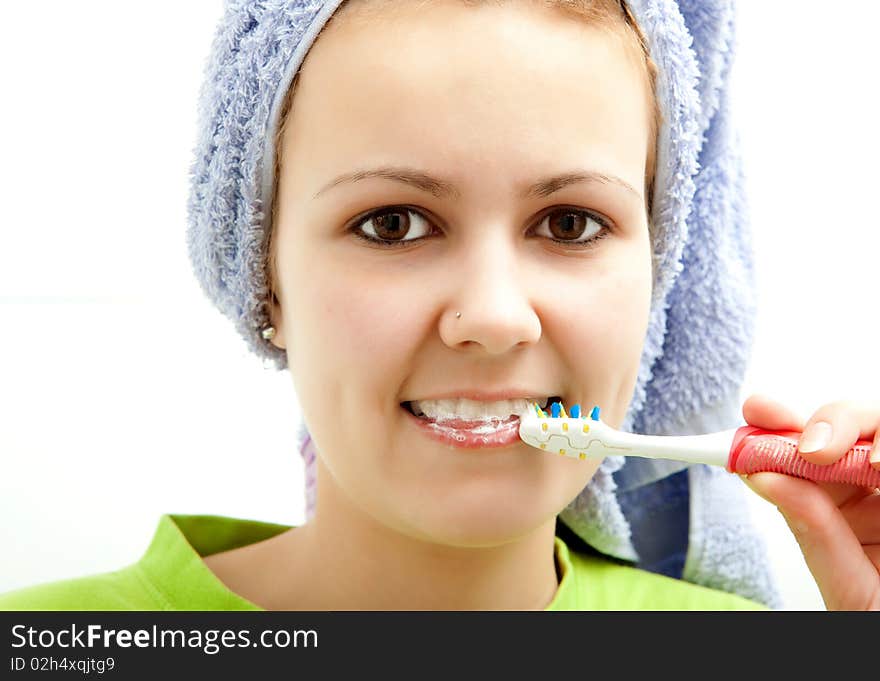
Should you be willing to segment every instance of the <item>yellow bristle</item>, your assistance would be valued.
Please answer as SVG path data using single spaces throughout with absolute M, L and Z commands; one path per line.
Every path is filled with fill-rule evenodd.
M 568 416 L 564 408 L 564 406 L 560 401 L 560 418 L 568 418 Z

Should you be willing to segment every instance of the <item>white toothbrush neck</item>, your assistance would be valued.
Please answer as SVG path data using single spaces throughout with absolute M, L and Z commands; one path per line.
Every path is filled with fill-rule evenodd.
M 647 435 L 614 431 L 614 436 L 607 442 L 609 454 L 613 451 L 626 456 L 637 456 L 658 459 L 667 459 L 696 464 L 705 464 L 726 467 L 728 462 L 729 454 L 736 428 L 729 430 L 700 435 L 666 436 Z

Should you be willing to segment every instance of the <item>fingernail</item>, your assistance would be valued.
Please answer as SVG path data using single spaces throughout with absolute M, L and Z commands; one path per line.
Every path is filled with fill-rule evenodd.
M 832 433 L 832 428 L 830 424 L 824 421 L 820 421 L 810 425 L 803 433 L 799 440 L 798 447 L 799 452 L 804 453 L 809 453 L 817 451 L 823 448 L 831 441 Z

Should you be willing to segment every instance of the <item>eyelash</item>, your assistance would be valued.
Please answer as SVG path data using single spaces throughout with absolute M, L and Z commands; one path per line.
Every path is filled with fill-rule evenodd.
M 397 212 L 409 212 L 416 213 L 428 222 L 432 222 L 420 211 L 406 206 L 391 206 L 375 210 L 357 219 L 348 230 L 357 238 L 385 249 L 399 248 L 428 239 L 431 235 L 415 239 L 401 240 L 383 240 L 367 235 L 360 230 L 360 226 L 371 219 L 379 215 Z M 552 241 L 577 250 L 585 250 L 595 247 L 599 241 L 610 235 L 610 226 L 606 220 L 591 212 L 581 209 L 567 208 L 563 207 L 549 212 L 542 216 L 538 226 L 549 216 L 556 212 L 561 212 L 577 214 L 585 217 L 598 223 L 602 228 L 599 232 L 587 241 L 578 242 L 547 237 Z

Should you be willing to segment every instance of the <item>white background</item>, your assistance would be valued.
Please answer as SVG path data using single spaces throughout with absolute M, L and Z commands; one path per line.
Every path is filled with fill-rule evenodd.
M 187 176 L 195 134 L 195 103 L 204 63 L 222 5 L 220 0 L 131 2 L 3 3 L 0 9 L 3 104 L 0 111 L 2 141 L 0 247 L 0 591 L 34 583 L 115 569 L 140 558 L 161 513 L 212 513 L 298 524 L 304 521 L 302 467 L 295 445 L 299 410 L 289 374 L 264 368 L 201 293 L 190 270 L 185 244 Z M 757 341 L 742 395 L 764 391 L 807 415 L 833 399 L 872 399 L 877 396 L 880 370 L 875 362 L 878 229 L 876 181 L 880 144 L 874 27 L 880 23 L 880 4 L 862 0 L 830 13 L 826 2 L 740 2 L 739 52 L 734 73 L 737 111 L 747 164 L 761 299 Z M 795 543 L 775 508 L 754 496 L 749 508 L 764 529 L 788 608 L 813 609 L 823 605 Z

